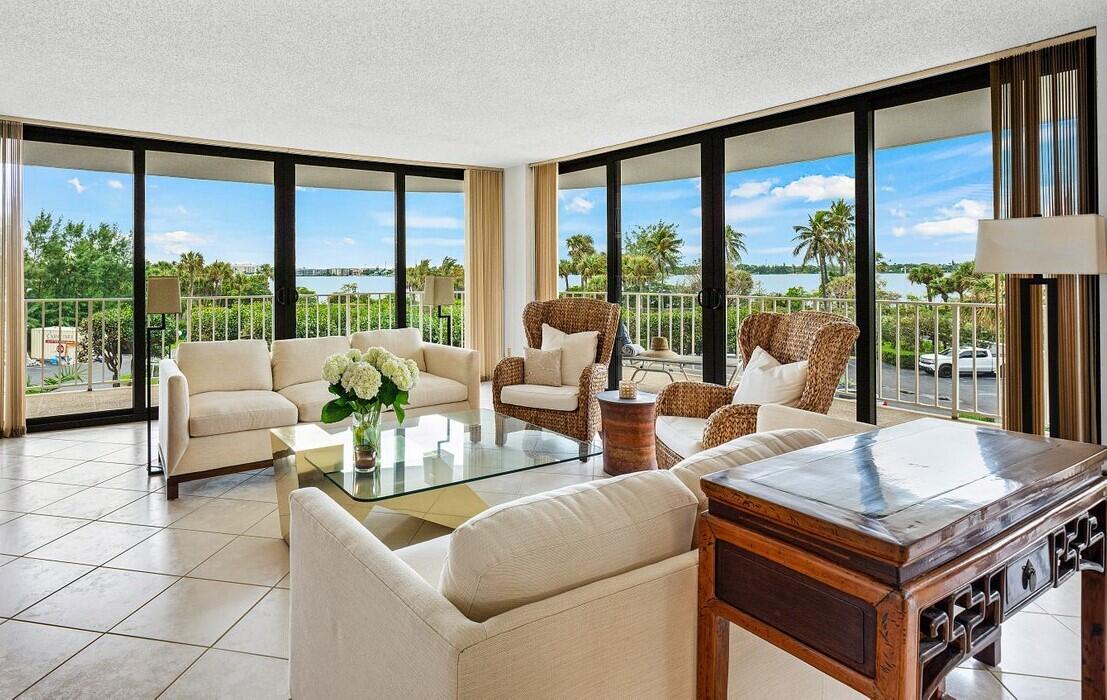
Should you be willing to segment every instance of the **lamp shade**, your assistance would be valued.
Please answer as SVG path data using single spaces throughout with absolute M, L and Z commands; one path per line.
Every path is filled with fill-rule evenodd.
M 146 313 L 151 314 L 175 314 L 181 312 L 180 282 L 178 277 L 149 277 L 147 281 L 147 296 Z
M 1107 238 L 1102 215 L 1081 215 L 980 220 L 976 248 L 975 267 L 976 272 L 992 274 L 1084 274 L 1095 275 L 1107 273 Z
M 446 276 L 431 276 L 427 275 L 425 279 L 425 286 L 422 301 L 423 305 L 428 306 L 451 306 L 454 302 L 454 278 Z

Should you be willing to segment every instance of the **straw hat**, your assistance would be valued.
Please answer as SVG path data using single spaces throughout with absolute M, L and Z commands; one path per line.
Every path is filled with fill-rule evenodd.
M 670 350 L 667 338 L 660 336 L 651 338 L 650 343 L 650 351 L 666 351 Z

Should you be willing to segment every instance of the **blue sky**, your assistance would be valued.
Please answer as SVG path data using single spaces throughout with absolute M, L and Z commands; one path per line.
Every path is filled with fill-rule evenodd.
M 877 209 L 877 247 L 889 261 L 909 263 L 963 261 L 974 257 L 976 219 L 991 217 L 992 204 L 991 135 L 985 133 L 878 151 L 876 161 Z M 805 223 L 809 212 L 825 207 L 837 197 L 854 200 L 853 157 L 849 155 L 729 173 L 725 177 L 726 222 L 746 233 L 747 263 L 799 263 L 792 255 L 793 225 Z M 661 219 L 678 224 L 688 263 L 700 257 L 701 243 L 700 194 L 698 177 L 664 182 L 624 186 L 622 193 L 623 231 L 630 232 L 635 225 L 653 223 Z M 565 238 L 576 233 L 592 234 L 600 250 L 605 245 L 605 188 L 561 190 L 559 213 L 559 253 L 566 258 Z
M 195 249 L 209 261 L 222 260 L 232 263 L 273 263 L 273 190 L 272 185 L 153 176 L 147 177 L 147 257 L 152 260 L 177 259 L 182 252 Z M 395 238 L 394 194 L 390 192 L 312 188 L 297 188 L 297 265 L 302 267 L 393 266 Z M 29 220 L 42 210 L 74 220 L 116 223 L 123 231 L 131 231 L 133 180 L 132 175 L 31 166 L 25 168 L 25 215 Z M 451 192 L 409 192 L 407 200 L 407 258 L 412 264 L 425 257 L 437 265 L 445 255 L 464 261 L 463 194 Z

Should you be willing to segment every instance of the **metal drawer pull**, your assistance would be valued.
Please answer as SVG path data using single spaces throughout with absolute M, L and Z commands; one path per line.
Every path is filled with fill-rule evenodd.
M 1036 582 L 1036 572 L 1035 568 L 1030 560 L 1028 560 L 1022 569 L 1022 585 L 1024 589 L 1034 589 Z

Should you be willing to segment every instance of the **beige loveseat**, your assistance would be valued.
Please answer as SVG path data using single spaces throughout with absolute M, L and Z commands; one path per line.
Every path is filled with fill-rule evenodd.
M 333 398 L 320 374 L 324 359 L 335 353 L 380 346 L 399 356 L 416 360 L 421 378 L 410 394 L 407 416 L 480 408 L 478 352 L 472 350 L 422 342 L 418 328 L 364 331 L 347 336 L 273 341 L 271 353 L 264 339 L 181 343 L 174 359 L 161 360 L 159 371 L 159 453 L 167 478 L 167 498 L 177 498 L 180 482 L 270 465 L 272 460 L 269 429 L 307 422 L 319 422 L 323 404 Z
M 703 453 L 669 471 L 649 471 L 580 484 L 500 505 L 464 523 L 455 533 L 392 552 L 327 496 L 312 488 L 291 494 L 291 605 L 290 691 L 293 698 L 339 700 L 346 698 L 665 698 L 695 697 L 697 552 L 692 548 L 694 522 L 701 508 L 698 478 L 711 469 L 710 455 Z M 860 698 L 854 691 L 739 628 L 731 628 L 730 697 L 756 700 L 787 698 Z M 714 449 L 724 468 L 823 440 L 822 430 L 829 437 L 866 431 L 872 426 L 817 416 L 818 431 L 807 428 L 812 414 L 782 407 L 767 407 L 758 429 L 794 428 L 769 434 L 762 432 Z

